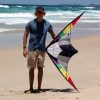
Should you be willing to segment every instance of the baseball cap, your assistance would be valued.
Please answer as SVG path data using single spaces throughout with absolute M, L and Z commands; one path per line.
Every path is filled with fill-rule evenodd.
M 36 12 L 41 11 L 41 12 L 45 12 L 43 7 L 42 6 L 38 6 L 37 8 L 36 6 Z

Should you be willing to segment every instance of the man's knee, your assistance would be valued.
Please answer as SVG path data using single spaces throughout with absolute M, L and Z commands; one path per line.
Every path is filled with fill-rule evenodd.
M 43 67 L 39 67 L 38 65 L 38 69 L 39 73 L 41 71 L 43 71 Z
M 34 68 L 33 67 L 29 69 L 30 72 L 34 72 Z

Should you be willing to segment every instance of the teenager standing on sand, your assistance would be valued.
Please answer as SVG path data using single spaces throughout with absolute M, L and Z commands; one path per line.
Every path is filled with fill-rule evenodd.
M 43 74 L 44 61 L 46 48 L 45 46 L 45 42 L 47 33 L 48 32 L 50 33 L 53 39 L 54 39 L 55 35 L 53 31 L 52 25 L 47 21 L 44 19 L 42 18 L 45 16 L 45 12 L 43 7 L 42 6 L 38 6 L 36 9 L 35 13 L 34 13 L 36 17 L 36 18 L 29 22 L 28 23 L 26 26 L 23 38 L 23 56 L 26 57 L 27 55 L 27 65 L 29 69 L 29 80 L 30 86 L 29 90 L 25 91 L 27 92 L 31 92 L 30 93 L 34 92 L 33 90 L 34 74 L 34 70 L 36 67 L 37 65 L 38 71 L 38 87 L 37 89 L 39 93 L 41 90 L 41 86 Z M 29 35 L 29 39 L 28 50 L 27 47 L 27 39 Z

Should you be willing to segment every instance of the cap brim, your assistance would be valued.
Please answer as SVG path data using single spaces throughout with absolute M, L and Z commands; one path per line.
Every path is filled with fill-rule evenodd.
M 41 12 L 46 13 L 42 10 L 38 10 L 34 13 L 39 12 Z

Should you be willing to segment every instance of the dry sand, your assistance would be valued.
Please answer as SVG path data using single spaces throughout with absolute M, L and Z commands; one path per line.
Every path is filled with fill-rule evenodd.
M 62 76 L 58 71 L 51 61 L 47 55 L 46 56 L 44 72 L 42 87 L 45 91 L 46 92 L 35 94 L 24 94 L 24 90 L 28 89 L 29 85 L 28 80 L 28 70 L 26 66 L 26 60 L 22 55 L 22 49 L 21 47 L 17 48 L 7 49 L 0 49 L 0 100 L 99 100 L 100 98 L 100 35 L 94 35 L 96 36 L 81 37 L 83 38 L 74 39 L 72 42 L 75 48 L 79 50 L 79 53 L 72 57 L 72 58 L 69 63 L 69 72 L 78 89 L 80 92 L 81 93 L 77 93 L 77 91 L 72 87 L 69 84 Z M 37 87 L 37 70 L 35 70 L 35 75 L 34 86 L 35 90 Z

